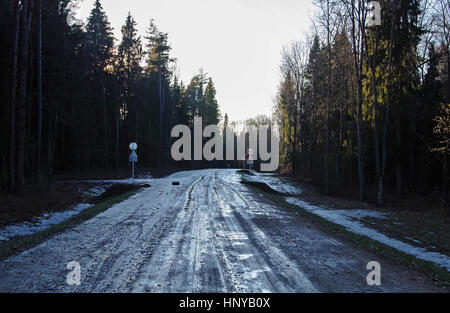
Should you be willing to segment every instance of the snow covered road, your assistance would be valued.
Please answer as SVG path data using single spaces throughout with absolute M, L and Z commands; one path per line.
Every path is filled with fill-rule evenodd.
M 420 274 L 358 249 L 351 245 L 332 238 L 295 212 L 277 206 L 239 183 L 240 177 L 235 170 L 200 170 L 175 173 L 167 178 L 151 180 L 151 187 L 74 228 L 66 231 L 29 250 L 0 262 L 0 292 L 426 292 L 441 291 Z M 381 286 L 368 286 L 366 282 L 366 264 L 371 261 L 380 261 L 382 271 Z M 81 265 L 81 285 L 69 286 L 66 282 L 67 271 L 66 264 L 73 260 Z M 180 181 L 180 186 L 173 186 L 171 181 Z

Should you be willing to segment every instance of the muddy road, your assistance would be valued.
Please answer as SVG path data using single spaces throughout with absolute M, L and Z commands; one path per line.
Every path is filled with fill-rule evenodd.
M 235 170 L 200 170 L 176 173 L 166 178 L 151 180 L 152 186 L 78 226 L 53 237 L 41 244 L 20 254 L 0 262 L 0 292 L 432 292 L 441 291 L 421 274 L 364 251 L 324 233 L 296 212 L 282 208 L 272 203 L 240 183 L 240 177 Z M 381 286 L 368 286 L 365 279 L 369 271 L 365 268 L 369 261 L 378 261 L 381 265 Z M 72 261 L 78 262 L 81 267 L 81 284 L 70 286 L 65 282 L 69 271 L 65 266 Z M 173 180 L 180 181 L 180 186 L 172 186 Z

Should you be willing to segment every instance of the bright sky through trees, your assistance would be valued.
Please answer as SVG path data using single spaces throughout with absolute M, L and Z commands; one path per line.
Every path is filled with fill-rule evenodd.
M 240 120 L 260 114 L 270 114 L 280 77 L 279 70 L 282 46 L 302 37 L 309 28 L 313 7 L 310 0 L 168 0 L 160 1 L 138 0 L 102 0 L 102 4 L 114 29 L 115 37 L 120 40 L 120 29 L 129 10 L 135 19 L 141 36 L 143 36 L 151 18 L 155 19 L 155 23 L 161 31 L 169 33 L 169 42 L 172 47 L 171 56 L 177 58 L 181 77 L 187 85 L 193 75 L 197 74 L 200 68 L 213 77 L 217 90 L 217 97 L 222 113 L 228 113 L 230 120 Z M 95 0 L 83 0 L 79 15 L 84 20 L 88 16 Z

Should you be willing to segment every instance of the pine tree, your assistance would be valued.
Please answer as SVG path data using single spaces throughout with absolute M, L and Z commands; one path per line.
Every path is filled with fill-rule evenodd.
M 104 72 L 106 66 L 111 59 L 113 51 L 114 39 L 111 26 L 99 0 L 95 0 L 94 7 L 91 11 L 86 28 L 85 42 L 89 66 L 89 70 L 95 73 L 99 73 Z
M 126 121 L 127 128 L 128 132 L 127 141 L 133 140 L 137 141 L 138 131 L 138 109 L 136 101 L 136 93 L 137 81 L 140 77 L 142 72 L 141 63 L 143 55 L 141 40 L 140 36 L 138 36 L 136 26 L 137 25 L 133 17 L 128 13 L 125 23 L 122 27 L 122 40 L 118 48 L 118 57 L 119 61 L 118 65 L 119 79 L 121 83 L 121 105 L 120 109 L 121 115 L 121 119 Z
M 227 113 L 225 113 L 224 118 L 224 123 L 223 121 L 224 130 L 229 124 L 229 118 Z
M 278 119 L 280 124 L 281 130 L 282 150 L 283 154 L 282 159 L 285 163 L 289 165 L 291 174 L 293 170 L 295 148 L 293 142 L 294 142 L 294 138 L 293 119 L 297 117 L 293 114 L 296 104 L 295 93 L 295 86 L 290 72 L 288 72 L 281 85 L 279 92 L 278 100 L 277 104 L 278 108 Z
M 86 27 L 85 43 L 86 53 L 86 58 L 87 66 L 91 88 L 92 101 L 93 99 L 92 107 L 97 109 L 97 113 L 103 122 L 103 144 L 102 148 L 104 156 L 104 168 L 108 167 L 109 146 L 108 143 L 108 125 L 107 116 L 108 110 L 106 102 L 105 77 L 105 72 L 107 64 L 111 62 L 113 53 L 113 48 L 114 40 L 109 22 L 99 0 L 96 0 L 88 20 Z
M 169 55 L 171 48 L 168 42 L 168 34 L 159 31 L 153 20 L 150 20 L 150 25 L 147 31 L 147 36 L 144 38 L 148 40 L 147 48 L 146 73 L 157 85 L 159 105 L 158 109 L 159 113 L 159 123 L 158 160 L 158 165 L 162 166 L 162 161 L 168 153 L 169 148 L 167 144 L 169 141 L 169 126 L 170 128 L 169 118 L 172 114 L 169 107 L 166 95 L 168 91 L 170 74 L 169 67 L 170 60 Z
M 213 82 L 211 77 L 206 86 L 204 96 L 205 102 L 204 107 L 205 105 L 205 111 L 203 115 L 203 121 L 204 125 L 218 125 L 220 121 L 220 112 L 216 98 L 216 90 Z

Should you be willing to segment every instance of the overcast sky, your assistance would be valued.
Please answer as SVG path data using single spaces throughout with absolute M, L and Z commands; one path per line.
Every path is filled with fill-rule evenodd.
M 310 0 L 125 0 L 102 0 L 101 2 L 114 29 L 115 37 L 120 40 L 121 36 L 120 30 L 129 10 L 137 22 L 139 32 L 143 37 L 152 17 L 160 30 L 169 34 L 169 42 L 172 47 L 171 56 L 177 59 L 181 78 L 187 84 L 201 67 L 215 82 L 218 100 L 222 114 L 228 113 L 230 120 L 241 120 L 260 114 L 271 114 L 273 102 L 280 76 L 279 69 L 282 47 L 292 41 L 301 39 L 309 28 L 313 7 Z M 93 6 L 94 0 L 83 0 L 78 15 L 85 20 Z

